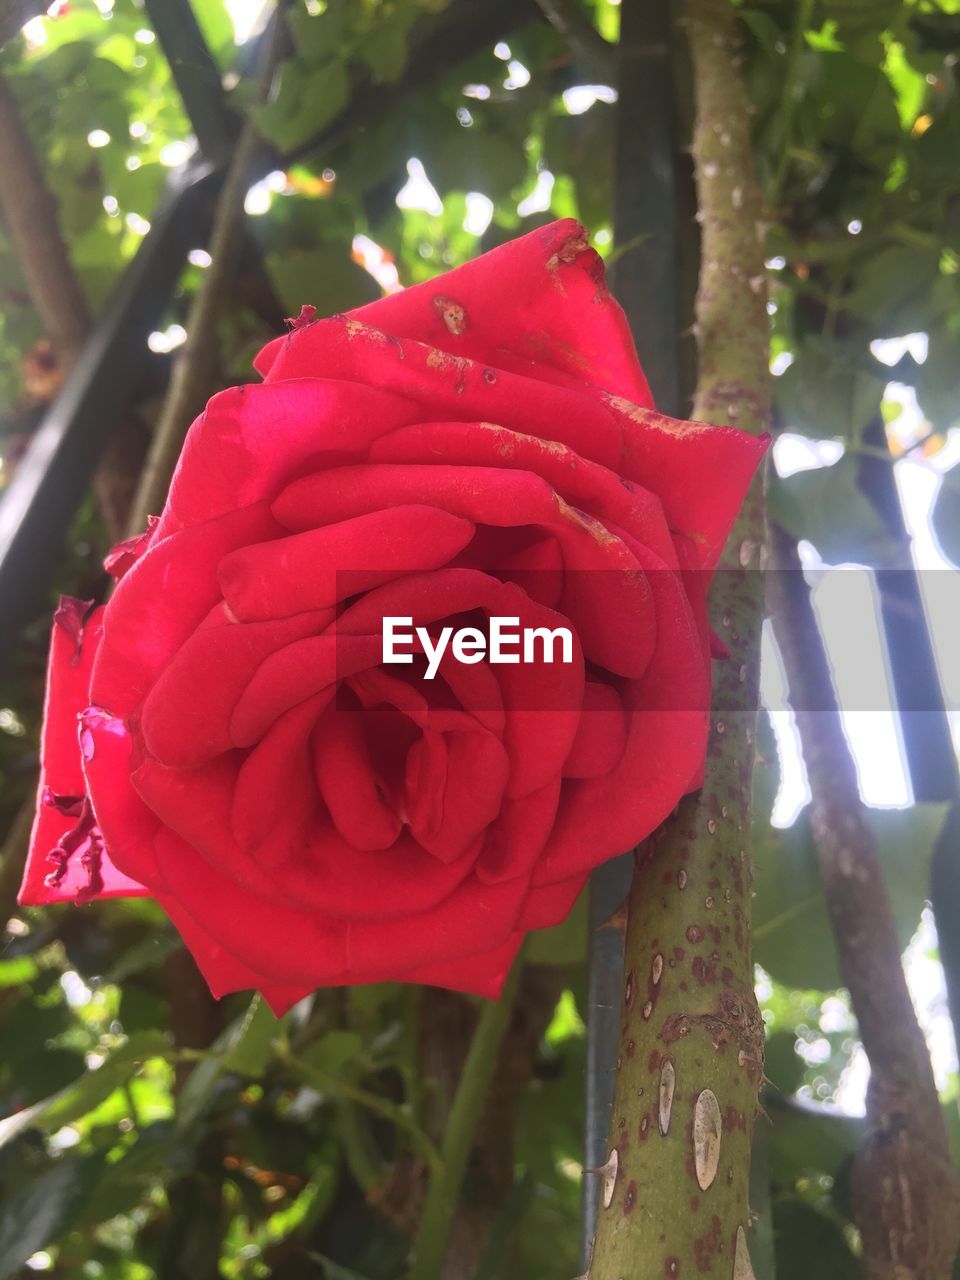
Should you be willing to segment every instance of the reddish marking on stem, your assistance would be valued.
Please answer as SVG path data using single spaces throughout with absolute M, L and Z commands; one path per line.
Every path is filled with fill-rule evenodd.
M 625 1216 L 632 1212 L 636 1205 L 637 1185 L 635 1181 L 631 1180 L 624 1195 L 623 1212 Z

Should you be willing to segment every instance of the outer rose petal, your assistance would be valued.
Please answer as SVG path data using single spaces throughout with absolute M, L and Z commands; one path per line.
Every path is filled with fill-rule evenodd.
M 87 788 L 82 766 L 79 736 L 79 716 L 89 702 L 90 673 L 102 635 L 103 608 L 96 608 L 85 619 L 79 641 L 58 621 L 54 622 L 48 661 L 37 812 L 18 901 L 25 905 L 37 905 L 59 901 L 74 901 L 87 885 L 88 876 L 78 856 L 71 859 L 63 879 L 56 885 L 45 883 L 52 866 L 47 857 L 76 824 L 76 817 L 65 814 L 44 799 L 48 791 L 59 797 L 84 797 Z M 147 892 L 138 882 L 119 872 L 106 852 L 100 854 L 99 873 L 104 885 L 97 896 L 142 896 Z
M 315 984 L 284 986 L 273 983 L 249 967 L 212 939 L 189 913 L 173 898 L 163 894 L 157 900 L 169 916 L 191 952 L 216 999 L 239 990 L 259 989 L 277 1017 L 315 989 Z M 361 982 L 401 981 L 436 986 L 493 999 L 498 997 L 525 934 L 517 931 L 496 948 L 454 961 L 421 966 L 400 972 L 393 970 L 361 979 L 354 974 L 345 972 L 331 976 L 326 985 L 355 985 Z
M 589 246 L 585 229 L 573 219 L 564 219 L 519 237 L 446 274 L 440 281 L 430 281 L 369 304 L 351 313 L 356 320 L 382 329 L 396 337 L 411 337 L 458 356 L 503 369 L 534 373 L 541 381 L 602 387 L 646 405 L 653 405 L 622 309 L 605 287 L 602 260 Z M 312 358 L 317 326 L 308 326 L 287 339 L 277 339 L 262 351 L 255 364 L 266 377 L 316 376 Z M 274 368 L 278 356 L 295 349 L 298 355 L 280 370 Z

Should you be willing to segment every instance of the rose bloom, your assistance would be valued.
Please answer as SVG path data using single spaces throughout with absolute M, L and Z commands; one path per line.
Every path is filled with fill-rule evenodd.
M 278 1012 L 318 986 L 391 980 L 428 983 L 495 997 L 526 932 L 562 921 L 596 865 L 644 839 L 702 779 L 709 705 L 710 644 L 705 585 L 766 444 L 735 430 L 675 421 L 656 413 L 621 310 L 605 288 L 601 261 L 578 224 L 568 219 L 534 231 L 445 275 L 344 315 L 313 321 L 310 308 L 255 361 L 264 382 L 218 393 L 190 429 L 161 518 L 107 559 L 120 584 L 105 608 L 64 600 L 53 628 L 38 810 L 20 901 L 27 904 L 149 893 L 168 912 L 216 995 L 257 987 Z M 434 680 L 423 681 L 423 667 L 382 664 L 382 617 L 411 616 L 414 627 L 479 626 L 493 614 L 574 633 L 572 663 L 466 664 L 446 653 Z

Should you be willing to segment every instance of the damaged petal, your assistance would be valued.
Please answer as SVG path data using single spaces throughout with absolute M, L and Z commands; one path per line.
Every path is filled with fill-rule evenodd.
M 462 305 L 451 299 L 439 295 L 434 298 L 434 306 L 442 319 L 449 333 L 454 336 L 461 336 L 465 329 L 467 324 L 465 309 Z
M 86 874 L 86 883 L 80 886 L 75 894 L 78 905 L 87 902 L 103 891 L 102 862 L 104 851 L 102 835 L 88 797 L 82 797 L 76 823 L 62 838 L 60 842 L 46 857 L 53 869 L 46 875 L 44 883 L 50 888 L 58 888 L 67 875 L 71 861 L 77 856 Z
M 102 563 L 106 572 L 118 580 L 127 573 L 146 551 L 154 531 L 159 521 L 159 516 L 149 515 L 147 519 L 147 530 L 115 544 L 108 553 Z
M 50 787 L 45 785 L 43 789 L 41 799 L 44 806 L 55 809 L 64 816 L 79 817 L 85 800 L 85 795 L 78 796 L 60 795 L 54 792 Z
M 303 304 L 297 317 L 293 318 L 286 318 L 285 322 L 293 332 L 304 328 L 313 323 L 317 313 L 317 309 L 314 305 Z
M 61 596 L 54 614 L 54 625 L 61 627 L 75 644 L 75 651 L 70 665 L 77 665 L 81 655 L 85 621 L 94 604 L 94 600 L 81 600 L 67 596 Z

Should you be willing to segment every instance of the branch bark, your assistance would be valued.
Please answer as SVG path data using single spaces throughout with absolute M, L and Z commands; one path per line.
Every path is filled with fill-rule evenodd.
M 18 104 L 6 78 L 0 74 L 0 169 L 4 176 L 0 189 L 0 210 L 24 275 L 30 297 L 59 361 L 66 367 L 73 362 L 83 345 L 91 323 L 88 307 L 58 227 L 56 201 L 47 186 Z
M 854 1216 L 862 1237 L 866 1280 L 948 1280 L 960 1241 L 960 1175 L 954 1165 L 927 1049 L 906 985 L 894 921 L 873 836 L 860 800 L 855 766 L 844 735 L 824 648 L 794 542 L 776 527 L 770 533 L 776 571 L 771 576 L 771 608 L 812 792 L 811 821 L 843 979 L 849 991 L 871 1069 L 867 1098 L 867 1132 L 855 1158 L 853 1180 Z
M 748 1185 L 751 1137 L 763 1064 L 762 1025 L 754 994 L 750 946 L 751 882 L 749 855 L 752 768 L 758 689 L 762 585 L 758 562 L 763 538 L 763 490 L 758 483 L 750 493 L 710 595 L 713 624 L 731 653 L 718 672 L 703 789 L 682 801 L 675 815 L 640 852 L 629 908 L 621 1047 L 607 1165 L 602 1172 L 603 1199 L 589 1280 L 650 1279 L 713 1272 L 746 1280 L 753 1275 L 749 1254 Z M 702 236 L 702 259 L 696 313 L 699 365 L 694 417 L 759 433 L 769 425 L 768 333 L 759 188 L 754 175 L 746 93 L 737 69 L 735 13 L 726 0 L 689 0 L 685 13 L 697 96 L 693 145 Z
M 16 36 L 27 22 L 45 13 L 50 6 L 49 0 L 45 3 L 40 0 L 0 0 L 0 48 Z
M 56 200 L 49 189 L 18 105 L 7 79 L 0 72 L 0 171 L 4 176 L 0 188 L 0 212 L 25 278 L 28 292 L 60 368 L 67 370 L 76 361 L 90 332 L 92 320 L 78 276 L 74 270 L 59 228 Z M 121 537 L 146 441 L 134 420 L 121 421 L 94 477 L 94 490 L 100 511 L 112 539 Z

